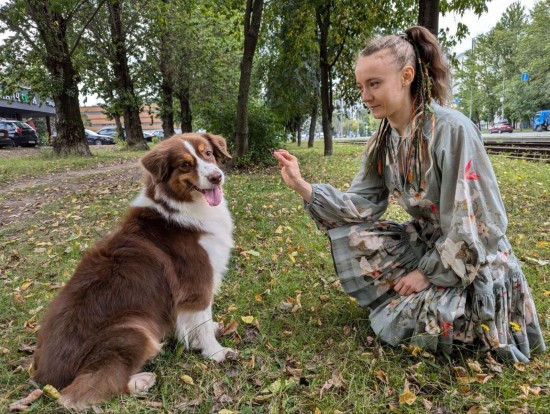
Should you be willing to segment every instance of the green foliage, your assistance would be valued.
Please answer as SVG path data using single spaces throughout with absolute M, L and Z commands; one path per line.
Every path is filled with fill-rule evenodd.
M 249 146 L 247 154 L 235 166 L 239 168 L 247 168 L 257 166 L 275 165 L 275 162 L 269 151 L 271 148 L 277 148 L 280 142 L 284 140 L 284 129 L 271 110 L 260 101 L 253 99 L 249 101 L 248 110 L 248 126 Z M 233 149 L 236 130 L 236 119 L 235 104 L 231 102 L 227 102 L 212 109 L 209 115 L 204 121 L 208 131 L 223 135 L 228 141 L 230 150 Z
M 472 111 L 472 119 L 476 121 L 485 120 L 492 122 L 494 118 L 503 116 L 501 98 L 504 97 L 504 117 L 511 121 L 528 121 L 536 111 L 550 107 L 550 99 L 547 92 L 550 88 L 550 48 L 547 40 L 550 35 L 550 27 L 547 23 L 550 18 L 550 0 L 543 0 L 537 3 L 529 15 L 524 7 L 518 2 L 512 4 L 506 9 L 497 25 L 487 33 L 476 38 L 475 49 L 466 52 L 466 57 L 456 73 L 455 80 L 458 90 L 456 96 L 460 98 L 459 109 L 467 115 Z M 521 75 L 524 71 L 530 74 L 529 82 L 521 81 Z

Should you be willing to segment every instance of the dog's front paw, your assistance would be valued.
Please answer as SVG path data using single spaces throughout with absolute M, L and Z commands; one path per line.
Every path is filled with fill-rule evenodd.
M 238 352 L 230 348 L 221 348 L 218 350 L 210 354 L 204 356 L 215 361 L 219 363 L 225 361 L 226 359 L 230 360 L 234 360 L 238 359 Z

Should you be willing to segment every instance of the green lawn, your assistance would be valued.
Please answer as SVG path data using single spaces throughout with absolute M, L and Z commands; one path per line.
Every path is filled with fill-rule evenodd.
M 229 270 L 214 306 L 215 318 L 237 329 L 221 339 L 222 344 L 238 349 L 241 360 L 215 365 L 167 338 L 162 353 L 145 369 L 157 373 L 157 383 L 145 398 L 120 397 L 100 407 L 106 413 L 196 412 L 201 413 L 458 413 L 550 413 L 550 354 L 539 356 L 529 365 L 504 366 L 501 373 L 485 361 L 486 355 L 463 351 L 450 357 L 435 356 L 412 349 L 380 346 L 368 324 L 368 313 L 343 293 L 334 274 L 327 239 L 303 212 L 299 198 L 284 186 L 276 168 L 246 173 L 228 174 L 225 192 L 235 223 L 235 246 Z M 28 348 L 36 343 L 34 333 L 45 308 L 74 270 L 83 251 L 112 228 L 139 189 L 139 183 L 121 176 L 118 182 L 97 180 L 92 187 L 85 185 L 81 191 L 51 199 L 34 215 L 0 228 L 0 253 L 2 292 L 0 303 L 0 412 L 6 412 L 9 404 L 32 391 L 27 372 L 31 357 Z M 550 164 L 530 163 L 493 156 L 492 160 L 509 216 L 509 236 L 532 287 L 546 338 L 550 344 L 550 265 L 544 264 L 550 257 Z M 305 177 L 314 182 L 329 182 L 344 190 L 359 167 L 361 146 L 335 145 L 335 156 L 323 157 L 320 141 L 314 150 L 288 148 L 299 156 Z M 54 401 L 44 396 L 31 407 L 30 412 L 41 413 L 62 412 Z M 48 157 L 32 158 L 36 177 L 50 170 Z M 28 197 L 30 190 L 19 190 L 16 194 L 0 193 L 0 205 L 11 197 Z M 14 177 L 9 162 L 0 162 L 0 177 Z M 401 221 L 407 216 L 394 204 L 387 215 Z M 76 163 L 54 168 L 73 168 Z M 92 158 L 87 165 L 98 165 Z M 129 153 L 117 152 L 123 158 Z

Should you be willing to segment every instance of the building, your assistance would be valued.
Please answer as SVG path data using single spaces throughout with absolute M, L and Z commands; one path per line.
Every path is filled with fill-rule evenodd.
M 19 91 L 9 95 L 4 95 L 0 96 L 0 118 L 13 119 L 24 121 L 30 118 L 45 118 L 48 133 L 51 135 L 51 117 L 55 117 L 56 112 L 54 103 L 50 98 L 42 101 L 34 95 L 29 87 L 20 86 Z
M 109 118 L 105 113 L 103 107 L 98 105 L 99 106 L 84 106 L 80 107 L 80 112 L 83 118 L 85 124 L 85 128 L 95 131 L 107 126 L 111 126 L 115 124 L 114 120 Z M 162 122 L 158 115 L 158 109 L 157 105 L 144 105 L 140 113 L 141 126 L 144 131 L 162 129 Z

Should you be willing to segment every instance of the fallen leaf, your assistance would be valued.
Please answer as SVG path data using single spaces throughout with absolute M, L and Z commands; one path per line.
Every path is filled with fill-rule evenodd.
M 467 364 L 471 370 L 477 373 L 482 373 L 483 371 L 478 361 L 470 360 L 468 360 Z
M 382 382 L 386 384 L 389 384 L 388 378 L 386 373 L 383 371 L 379 369 L 377 369 L 376 371 L 375 369 L 376 378 L 380 380 Z
M 193 385 L 194 383 L 193 378 L 187 375 L 183 375 L 180 377 L 183 382 L 188 385 Z
M 241 319 L 244 322 L 251 325 L 254 320 L 254 316 L 248 315 L 250 316 L 242 316 Z
M 60 398 L 60 394 L 58 390 L 53 386 L 48 384 L 49 385 L 45 385 L 42 390 L 43 390 L 44 395 L 52 399 L 58 399 Z
M 399 395 L 399 404 L 401 405 L 405 404 L 410 405 L 414 404 L 417 398 L 415 394 L 414 393 L 410 391 L 407 380 L 405 380 L 403 393 Z
M 221 335 L 223 336 L 227 336 L 232 334 L 236 332 L 238 327 L 238 325 L 237 321 L 233 320 L 226 326 L 224 326 L 222 332 L 221 330 Z
M 526 366 L 524 362 L 515 362 L 514 365 L 515 369 L 521 372 L 524 372 L 526 370 Z
M 473 406 L 468 410 L 467 414 L 489 414 L 489 411 L 485 408 L 481 406 Z

